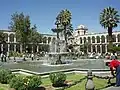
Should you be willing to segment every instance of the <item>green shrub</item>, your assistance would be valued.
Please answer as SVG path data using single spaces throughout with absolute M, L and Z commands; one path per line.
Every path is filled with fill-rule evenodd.
M 39 76 L 27 76 L 28 80 L 28 90 L 32 90 L 40 86 L 41 82 L 41 77 Z
M 49 76 L 50 79 L 54 87 L 58 87 L 63 86 L 66 79 L 66 75 L 62 72 L 59 72 L 55 73 L 51 73 Z
M 9 78 L 7 80 L 8 85 L 9 84 L 12 78 L 16 76 L 15 74 L 10 74 L 6 77 Z
M 10 53 L 9 51 L 9 56 L 12 57 L 22 57 L 23 55 L 23 53 L 15 52 L 16 51 L 11 51 Z
M 24 82 L 24 78 L 26 77 L 23 76 L 15 76 L 17 77 L 13 77 L 10 82 L 11 83 L 9 83 L 11 88 L 13 88 L 17 90 L 26 90 L 26 86 Z
M 39 87 L 41 83 L 41 79 L 40 76 L 22 76 L 18 75 L 18 76 L 12 78 L 12 80 L 10 82 L 10 87 L 15 89 L 18 90 L 33 90 L 38 87 Z
M 8 80 L 9 82 L 10 76 L 12 73 L 10 70 L 6 69 L 2 69 L 4 68 L 0 69 L 0 83 L 7 84 Z

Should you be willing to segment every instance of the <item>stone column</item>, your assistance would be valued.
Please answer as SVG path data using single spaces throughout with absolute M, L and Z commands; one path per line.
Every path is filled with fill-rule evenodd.
M 100 45 L 102 42 L 102 38 L 100 36 Z
M 116 43 L 118 43 L 117 33 L 116 36 Z
M 93 45 L 91 45 L 91 52 L 93 52 Z
M 48 40 L 48 36 L 47 39 L 47 44 L 49 44 Z
M 8 44 L 8 53 L 10 50 L 10 44 Z
M 32 54 L 33 52 L 33 45 L 31 45 L 32 47 Z
M 39 45 L 37 45 L 37 52 L 39 52 Z
M 14 50 L 16 53 L 16 44 L 14 44 Z
M 97 38 L 95 36 L 95 43 L 97 43 Z
M 22 44 L 20 44 L 20 51 L 22 54 Z
M 14 43 L 16 43 L 16 37 L 14 35 Z
M 107 43 L 107 37 L 105 35 L 105 43 Z
M 3 44 L 1 44 L 1 50 L 3 53 Z
M 105 45 L 105 51 L 107 54 L 107 45 Z
M 10 43 L 10 38 L 8 33 L 8 43 Z
M 100 53 L 102 53 L 102 45 L 100 45 Z
M 95 45 L 96 52 L 97 54 L 97 45 Z
M 82 38 L 82 44 L 84 44 L 84 38 Z

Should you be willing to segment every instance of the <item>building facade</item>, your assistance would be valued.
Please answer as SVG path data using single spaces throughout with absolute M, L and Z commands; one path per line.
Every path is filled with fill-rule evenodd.
M 99 33 L 94 33 L 88 34 L 88 28 L 87 28 L 83 25 L 79 25 L 75 31 L 74 30 L 73 35 L 70 39 L 69 37 L 69 44 L 73 44 L 74 45 L 76 50 L 80 50 L 80 47 L 83 45 L 87 44 L 87 52 L 93 52 L 100 53 L 104 53 L 108 52 L 108 34 L 107 32 Z M 116 46 L 120 47 L 120 31 L 117 31 L 113 32 L 113 44 Z
M 23 45 L 18 42 L 16 36 L 15 37 L 15 32 L 8 30 L 0 30 L 4 33 L 5 37 L 5 41 L 6 43 L 5 44 L 1 43 L 0 44 L 0 52 L 4 51 L 9 52 L 11 51 L 20 52 L 20 53 L 23 52 L 23 47 L 24 49 Z M 29 44 L 28 47 L 31 48 L 29 52 L 35 52 L 33 53 L 37 52 L 41 52 L 43 48 L 41 47 L 44 45 L 48 45 L 52 42 L 56 40 L 56 35 L 44 34 L 42 34 L 43 37 L 41 42 L 36 44 Z

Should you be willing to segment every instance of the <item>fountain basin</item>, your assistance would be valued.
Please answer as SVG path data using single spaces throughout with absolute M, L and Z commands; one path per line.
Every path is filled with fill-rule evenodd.
M 26 61 L 22 63 L 13 63 L 15 62 L 11 63 L 7 62 L 9 63 L 3 63 L 2 62 L 1 67 L 12 69 L 23 69 L 35 72 L 41 73 L 55 71 L 61 70 L 72 69 L 76 68 L 77 69 L 85 70 L 90 69 L 95 70 L 93 69 L 98 70 L 96 69 L 103 70 L 107 70 L 105 69 L 109 70 L 109 67 L 106 66 L 104 60 L 100 59 L 89 60 L 83 59 L 85 60 L 76 60 L 75 62 L 75 60 L 71 62 L 73 63 L 66 65 L 62 64 L 64 65 L 60 64 L 62 65 L 43 65 L 43 61 Z

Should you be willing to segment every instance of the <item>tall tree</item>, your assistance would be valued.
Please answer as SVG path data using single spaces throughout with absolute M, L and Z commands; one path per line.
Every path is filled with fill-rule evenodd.
M 67 26 L 67 30 L 66 33 L 68 37 L 72 35 L 73 31 L 73 27 L 71 23 Z
M 30 29 L 31 24 L 30 21 L 30 17 L 28 15 L 26 16 L 22 13 L 20 13 L 20 14 L 16 12 L 16 13 L 13 14 L 11 20 L 10 26 L 9 27 L 11 30 L 16 32 L 16 38 L 20 40 L 17 40 L 24 45 L 24 51 L 26 51 L 26 44 L 27 44 L 29 40 L 27 39 L 29 39 L 28 36 L 29 36 L 31 32 L 31 27 Z
M 60 28 L 64 28 L 62 29 L 64 30 L 60 31 L 64 33 L 64 35 L 66 46 L 67 49 L 67 36 L 70 35 L 70 31 L 68 30 L 72 30 L 71 17 L 72 16 L 70 11 L 66 9 L 65 10 L 61 10 L 61 11 L 58 16 L 57 18 L 59 23 Z
M 100 14 L 100 23 L 104 28 L 108 30 L 109 44 L 111 47 L 112 43 L 112 32 L 113 28 L 117 27 L 117 26 L 120 21 L 120 15 L 119 15 L 117 10 L 114 9 L 116 8 L 109 7 L 107 8 L 105 8 Z
M 72 16 L 70 11 L 66 9 L 64 11 L 63 9 L 60 13 L 61 17 L 60 16 L 60 21 L 64 28 L 64 34 L 66 45 L 67 43 L 67 26 L 70 25 L 71 21 L 71 16 Z
M 30 31 L 31 31 L 30 35 L 29 36 L 29 40 L 27 40 L 31 43 L 37 44 L 41 42 L 42 38 L 42 36 L 38 31 L 37 33 L 37 28 L 35 24 L 31 29 Z

